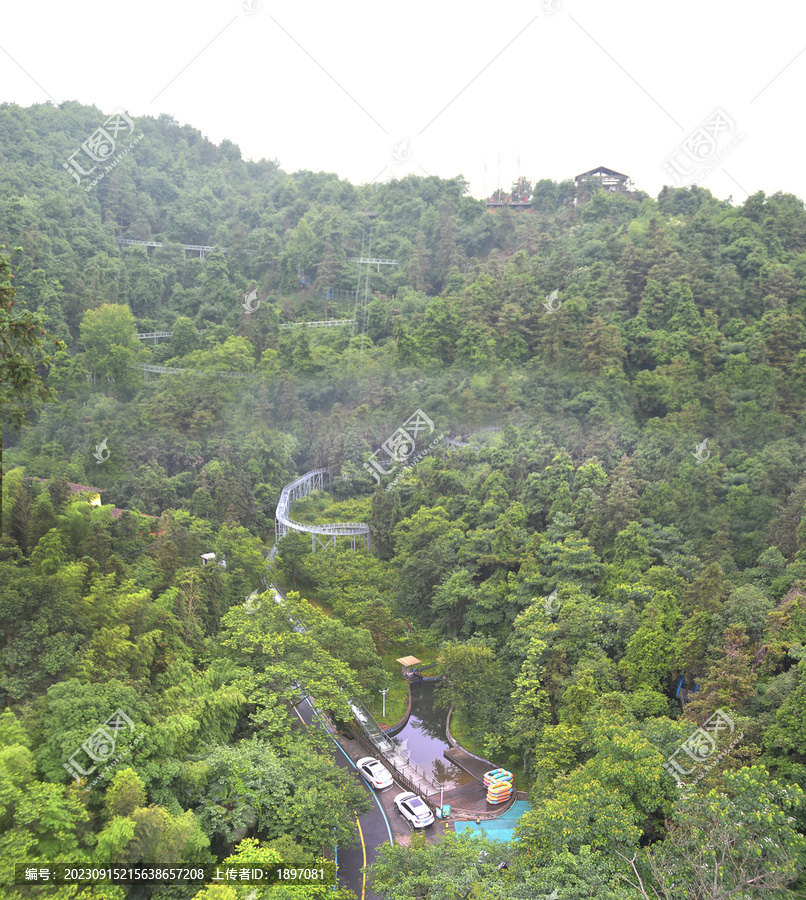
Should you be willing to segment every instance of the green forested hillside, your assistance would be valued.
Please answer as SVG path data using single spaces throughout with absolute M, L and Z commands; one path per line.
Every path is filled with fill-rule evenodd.
M 276 161 L 245 162 L 233 143 L 214 144 L 168 118 L 136 120 L 138 146 L 88 192 L 61 165 L 105 117 L 95 107 L 0 107 L 0 234 L 4 328 L 25 312 L 40 312 L 52 365 L 38 369 L 52 399 L 26 392 L 27 424 L 4 418 L 0 664 L 0 864 L 49 859 L 136 862 L 224 860 L 251 837 L 290 860 L 348 840 L 361 796 L 286 708 L 302 682 L 338 720 L 350 718 L 343 690 L 369 700 L 384 677 L 383 664 L 414 640 L 441 647 L 442 699 L 472 749 L 509 765 L 529 789 L 532 804 L 511 847 L 448 838 L 441 854 L 417 843 L 389 850 L 374 871 L 375 890 L 387 898 L 498 897 L 803 897 L 806 859 L 806 452 L 806 208 L 792 194 L 754 195 L 738 206 L 699 187 L 617 195 L 540 180 L 528 209 L 492 208 L 468 196 L 465 181 L 418 177 L 357 187 L 326 173 L 286 173 Z M 366 521 L 372 529 L 372 550 L 311 552 L 308 541 L 284 538 L 273 574 L 289 589 L 289 611 L 266 600 L 253 615 L 243 599 L 262 586 L 280 491 L 295 476 L 320 465 L 336 474 L 330 494 L 299 508 L 312 521 Z M 69 756 L 117 709 L 126 709 L 141 737 L 115 776 L 85 792 L 63 769 Z M 465 448 L 441 442 L 387 491 L 364 464 L 417 409 Z M 740 738 L 718 764 L 681 787 L 664 763 L 720 710 Z M 397 260 L 372 272 L 366 304 L 354 256 Z M 279 326 L 332 318 L 354 322 L 327 329 Z M 485 846 L 510 868 L 474 865 Z M 143 372 L 142 365 L 192 370 L 179 374 Z M 181 245 L 215 246 L 201 260 Z M 171 338 L 138 341 L 136 334 L 166 331 Z M 118 248 L 116 238 L 163 243 Z M 227 565 L 201 565 L 207 551 Z M 310 627 L 295 633 L 288 612 Z M 243 306 L 254 289 L 260 307 Z

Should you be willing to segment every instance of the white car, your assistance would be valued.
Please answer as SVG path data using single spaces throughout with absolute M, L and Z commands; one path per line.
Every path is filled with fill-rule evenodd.
M 356 765 L 359 771 L 375 789 L 382 789 L 393 785 L 393 778 L 389 772 L 377 759 L 370 757 L 359 759 Z
M 399 812 L 405 817 L 413 828 L 423 828 L 433 824 L 435 820 L 432 812 L 422 799 L 412 792 L 404 792 L 394 797 L 394 803 Z

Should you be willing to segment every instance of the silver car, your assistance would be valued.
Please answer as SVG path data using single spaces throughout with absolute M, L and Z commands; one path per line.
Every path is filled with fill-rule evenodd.
M 425 802 L 413 792 L 404 792 L 397 795 L 394 799 L 394 803 L 399 812 L 404 816 L 413 828 L 423 828 L 433 824 L 435 820 L 432 812 Z

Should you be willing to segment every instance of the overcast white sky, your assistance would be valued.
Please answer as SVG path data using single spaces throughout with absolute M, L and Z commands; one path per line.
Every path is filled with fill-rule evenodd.
M 500 182 L 507 187 L 519 176 L 560 180 L 602 164 L 632 176 L 635 186 L 655 196 L 663 184 L 676 184 L 667 167 L 680 171 L 679 183 L 691 183 L 693 171 L 706 170 L 695 179 L 717 195 L 741 203 L 750 192 L 784 190 L 806 199 L 803 104 L 806 65 L 806 4 L 789 0 L 679 0 L 675 3 L 652 0 L 511 0 L 477 5 L 420 0 L 324 2 L 320 0 L 140 0 L 124 3 L 113 0 L 0 0 L 0 100 L 27 106 L 38 102 L 73 100 L 139 115 L 168 114 L 195 127 L 217 144 L 226 137 L 239 145 L 245 158 L 276 158 L 285 170 L 331 171 L 358 184 L 413 173 L 468 177 L 474 197 L 490 195 Z

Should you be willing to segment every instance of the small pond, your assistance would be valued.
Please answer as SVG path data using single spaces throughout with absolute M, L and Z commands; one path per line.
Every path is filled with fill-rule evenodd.
M 447 711 L 434 709 L 434 692 L 437 682 L 426 682 L 422 681 L 411 684 L 412 705 L 410 717 L 405 727 L 395 738 L 408 753 L 412 761 L 434 776 L 437 782 L 453 787 L 468 783 L 474 779 L 443 756 L 443 751 L 450 747 L 446 734 Z

